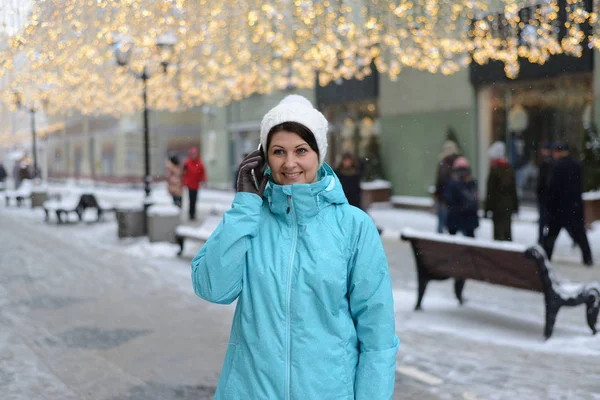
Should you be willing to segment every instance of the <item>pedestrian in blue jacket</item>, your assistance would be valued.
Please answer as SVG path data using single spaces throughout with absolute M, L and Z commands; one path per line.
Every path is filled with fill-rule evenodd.
M 467 237 L 475 237 L 475 231 L 479 225 L 478 211 L 479 205 L 477 182 L 473 179 L 469 161 L 464 157 L 459 157 L 454 161 L 452 174 L 452 178 L 445 188 L 444 198 L 448 208 L 447 229 L 452 236 L 459 232 Z
M 366 213 L 348 204 L 340 183 L 332 169 L 324 161 L 327 149 L 328 120 L 306 99 L 292 94 L 267 113 L 262 120 L 260 141 L 265 154 L 259 150 L 249 154 L 241 163 L 237 186 L 238 192 L 220 224 L 192 261 L 192 281 L 197 295 L 213 303 L 228 304 L 237 299 L 229 344 L 214 400 L 254 399 L 315 400 L 385 400 L 393 397 L 398 339 L 395 333 L 394 309 L 391 284 L 386 257 L 376 226 Z

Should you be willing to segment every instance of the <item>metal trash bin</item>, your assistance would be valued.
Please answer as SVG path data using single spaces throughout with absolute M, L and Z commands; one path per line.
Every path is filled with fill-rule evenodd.
M 154 205 L 147 208 L 148 237 L 150 242 L 167 242 L 176 243 L 175 234 L 176 227 L 180 224 L 181 209 L 174 205 Z
M 33 190 L 31 196 L 31 208 L 40 207 L 42 207 L 45 201 L 47 201 L 49 198 L 48 192 L 44 190 L 37 191 Z
M 145 236 L 144 230 L 145 226 L 145 212 L 142 204 L 128 204 L 126 205 L 119 205 L 116 210 L 116 217 L 118 225 L 118 238 Z

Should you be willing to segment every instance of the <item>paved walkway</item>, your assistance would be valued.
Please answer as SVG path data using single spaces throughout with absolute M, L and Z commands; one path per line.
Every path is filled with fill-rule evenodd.
M 1 399 L 130 400 L 211 399 L 226 347 L 233 307 L 208 304 L 193 294 L 189 277 L 189 260 L 167 259 L 143 259 L 129 255 L 117 246 L 82 245 L 81 233 L 87 230 L 86 241 L 96 232 L 117 234 L 115 222 L 99 224 L 47 225 L 37 219 L 25 219 L 5 209 L 0 209 L 0 389 Z M 600 399 L 600 373 L 597 355 L 556 354 L 552 351 L 540 351 L 543 310 L 541 295 L 468 282 L 464 293 L 472 305 L 461 308 L 454 306 L 449 282 L 432 285 L 425 300 L 423 313 L 412 313 L 415 280 L 411 249 L 398 241 L 385 241 L 396 294 L 398 333 L 401 339 L 395 399 L 437 400 L 442 399 Z M 557 325 L 557 340 L 566 343 L 590 340 L 585 329 L 583 308 L 561 312 Z M 473 327 L 482 322 L 492 325 L 491 334 L 508 331 L 515 337 L 523 337 L 537 347 L 531 352 L 522 346 L 504 345 L 495 341 L 473 340 Z M 597 278 L 598 271 L 571 266 L 559 267 L 560 272 L 579 279 Z M 517 317 L 539 315 L 539 321 L 515 323 L 510 315 L 492 314 L 477 308 L 477 303 L 492 309 L 496 306 Z M 449 329 L 448 320 L 455 321 L 459 329 Z M 418 319 L 432 320 L 431 327 Z M 462 325 L 468 334 L 460 335 Z

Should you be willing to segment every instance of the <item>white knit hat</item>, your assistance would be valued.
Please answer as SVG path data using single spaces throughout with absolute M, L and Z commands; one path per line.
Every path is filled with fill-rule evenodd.
M 506 154 L 506 150 L 505 145 L 504 143 L 500 141 L 495 141 L 491 146 L 488 151 L 488 156 L 489 154 L 490 159 L 494 160 L 498 159 L 502 159 L 504 158 Z
M 295 122 L 304 125 L 314 134 L 319 152 L 319 165 L 322 165 L 326 156 L 328 145 L 327 135 L 328 131 L 328 122 L 324 115 L 312 106 L 311 102 L 303 96 L 297 95 L 288 95 L 276 106 L 269 111 L 263 118 L 261 123 L 260 142 L 266 154 L 267 151 L 267 140 L 268 134 L 273 127 L 285 122 Z

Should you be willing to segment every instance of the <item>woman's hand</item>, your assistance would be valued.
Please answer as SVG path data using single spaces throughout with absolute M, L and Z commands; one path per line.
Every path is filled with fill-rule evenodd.
M 262 197 L 269 177 L 263 173 L 263 168 L 265 164 L 265 160 L 261 150 L 256 150 L 249 154 L 248 154 L 240 164 L 237 182 L 237 192 L 244 192 L 253 193 Z M 254 175 L 253 177 L 252 171 L 254 171 Z

